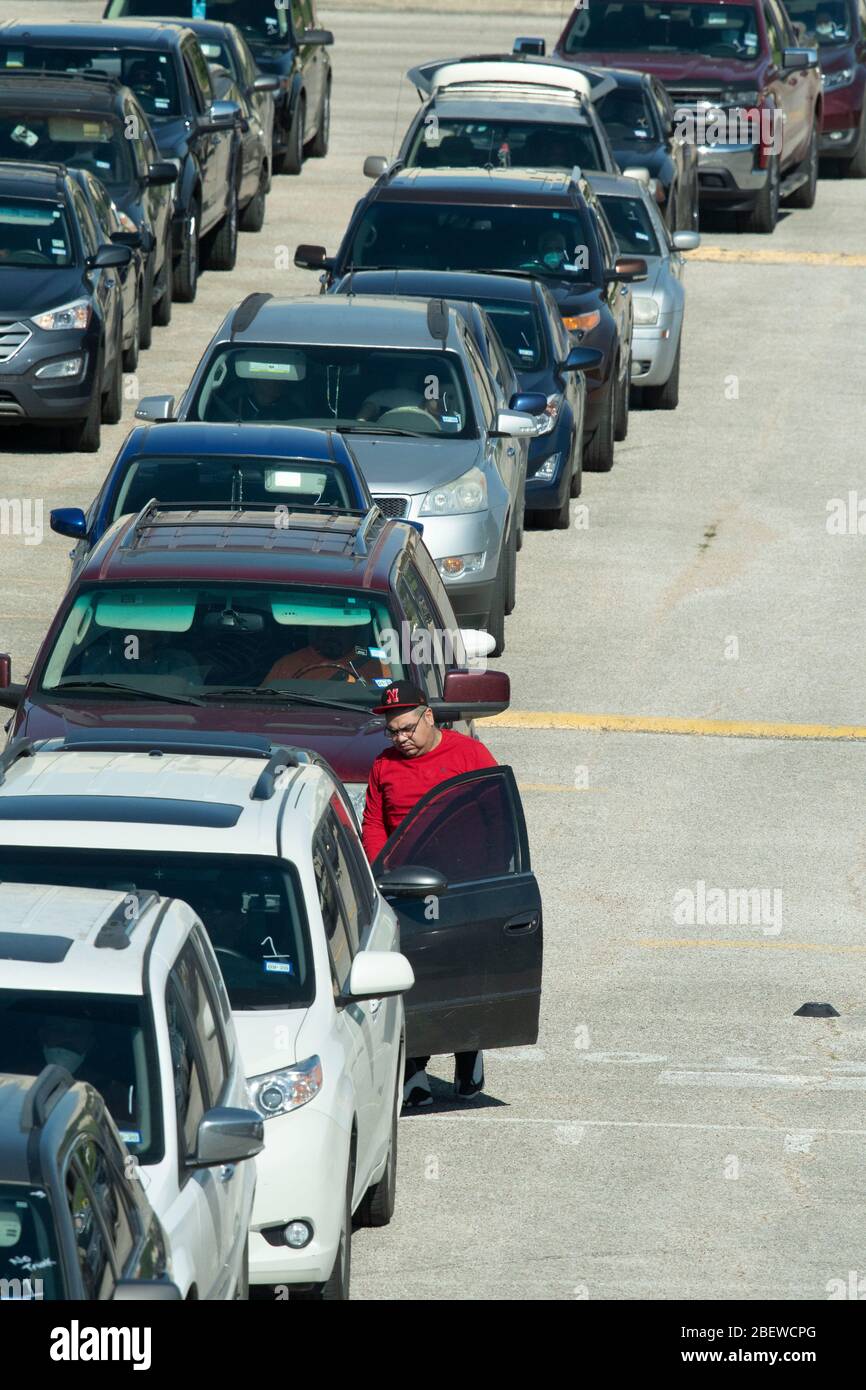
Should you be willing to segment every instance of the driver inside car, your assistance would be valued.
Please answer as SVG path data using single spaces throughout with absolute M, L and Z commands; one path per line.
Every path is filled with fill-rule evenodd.
M 278 658 L 261 684 L 294 680 L 344 680 L 366 684 L 372 680 L 390 678 L 390 669 L 382 658 L 370 654 L 378 649 L 362 645 L 366 635 L 366 628 L 320 625 L 309 627 L 307 645 Z

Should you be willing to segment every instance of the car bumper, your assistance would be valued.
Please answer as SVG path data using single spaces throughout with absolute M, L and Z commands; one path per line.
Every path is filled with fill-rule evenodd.
M 568 431 L 558 427 L 549 435 L 538 437 L 531 441 L 527 477 L 525 483 L 525 506 L 532 510 L 557 510 L 561 507 L 570 488 L 569 469 L 571 454 L 570 424 Z M 538 477 L 537 472 L 548 464 L 549 476 Z
M 250 1281 L 253 1285 L 324 1283 L 330 1276 L 339 1246 L 350 1139 L 349 1133 L 314 1102 L 286 1115 L 269 1118 L 265 1123 L 265 1148 L 256 1160 L 257 1180 L 249 1243 Z M 313 1238 L 304 1249 L 294 1250 L 283 1244 L 273 1245 L 261 1232 L 283 1227 L 292 1220 L 305 1220 L 313 1226 Z
M 497 575 L 503 536 L 504 518 L 489 508 L 485 511 L 447 517 L 417 517 L 424 527 L 423 540 L 435 562 L 453 556 L 484 555 L 482 569 L 455 577 L 441 576 L 456 614 L 464 626 L 485 624 L 473 621 L 481 616 L 486 621 Z
M 95 338 L 80 331 L 65 333 L 43 332 L 34 334 L 27 344 L 6 363 L 0 363 L 0 425 L 26 422 L 48 423 L 79 420 L 86 416 L 93 392 L 97 385 L 95 381 L 96 361 Z M 36 373 L 50 363 L 72 357 L 82 357 L 82 367 L 74 378 L 39 378 Z
M 755 145 L 715 145 L 698 147 L 698 182 L 700 203 L 710 206 L 718 206 L 740 211 L 753 207 L 768 179 L 768 170 L 755 167 Z
M 631 382 L 633 386 L 660 386 L 665 384 L 671 375 L 680 335 L 680 326 L 673 315 L 662 315 L 658 325 L 646 326 L 635 326 L 632 339 Z
M 824 93 L 824 100 L 819 152 L 823 157 L 849 157 L 855 149 L 863 117 L 864 93 L 863 84 L 853 83 L 848 87 Z

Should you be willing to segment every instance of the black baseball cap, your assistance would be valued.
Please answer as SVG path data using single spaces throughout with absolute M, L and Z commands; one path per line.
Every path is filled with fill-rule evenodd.
M 389 716 L 427 704 L 426 696 L 411 682 L 407 680 L 400 680 L 392 684 L 385 692 L 383 703 L 373 707 L 373 713 Z

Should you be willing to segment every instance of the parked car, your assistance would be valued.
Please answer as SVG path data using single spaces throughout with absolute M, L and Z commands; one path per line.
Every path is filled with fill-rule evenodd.
M 104 16 L 111 19 L 126 16 L 150 16 L 171 9 L 182 19 L 193 17 L 237 25 L 263 74 L 279 76 L 273 148 L 273 172 L 299 175 L 305 156 L 324 157 L 328 152 L 332 72 L 327 48 L 335 42 L 332 32 L 318 27 L 314 0 L 287 0 L 275 4 L 273 0 L 172 0 L 107 0 Z
M 387 843 L 371 871 L 361 847 L 352 806 L 327 764 L 304 751 L 237 736 L 144 729 L 103 731 L 7 751 L 0 795 L 0 878 L 90 886 L 108 881 L 139 895 L 158 882 L 160 894 L 183 896 L 200 915 L 221 963 L 250 1086 L 265 1128 L 250 1239 L 250 1282 L 307 1289 L 315 1298 L 340 1299 L 349 1295 L 352 1223 L 385 1226 L 394 1212 L 403 1055 L 532 1044 L 537 1038 L 542 965 L 542 904 L 530 861 L 522 809 L 512 769 L 498 765 L 451 779 L 424 796 Z M 52 820 L 58 797 L 69 811 L 63 821 Z
M 239 228 L 251 232 L 260 231 L 264 223 L 268 190 L 270 186 L 270 167 L 273 115 L 267 125 L 263 124 L 254 105 L 248 101 L 243 92 L 227 69 L 211 63 L 210 69 L 215 95 L 218 100 L 232 102 L 241 111 L 238 187 Z
M 632 316 L 630 283 L 645 276 L 647 267 L 640 259 L 619 257 L 603 212 L 586 178 L 563 173 L 522 170 L 395 170 L 384 173 L 356 207 L 337 254 L 330 258 L 322 246 L 299 246 L 295 265 L 322 272 L 323 291 L 353 270 L 426 269 L 529 274 L 544 281 L 556 300 L 564 323 L 578 346 L 597 348 L 604 355 L 600 366 L 587 372 L 583 467 L 608 472 L 614 461 L 614 442 L 627 434 Z
M 78 542 L 71 553 L 73 578 L 94 546 L 114 522 L 126 514 L 137 514 L 154 502 L 176 508 L 224 507 L 239 512 L 249 506 L 271 509 L 274 519 L 308 510 L 354 511 L 364 516 L 374 504 L 362 471 L 348 444 L 339 434 L 287 426 L 191 424 L 141 425 L 130 431 L 87 513 L 79 507 L 54 509 L 50 515 L 51 529 Z
M 632 388 L 638 392 L 638 402 L 647 408 L 674 409 L 678 406 L 683 319 L 685 307 L 684 262 L 683 253 L 697 248 L 700 243 L 700 234 L 690 230 L 670 232 L 645 186 L 633 180 L 594 174 L 592 182 L 622 254 L 639 256 L 647 262 L 647 280 L 635 288 L 631 367 Z
M 0 70 L 24 67 L 41 72 L 94 71 L 105 72 L 133 90 L 149 119 L 163 160 L 172 160 L 177 167 L 173 227 L 173 296 L 190 303 L 195 297 L 200 265 L 217 270 L 232 270 L 236 259 L 238 222 L 238 180 L 240 172 L 240 111 L 236 105 L 215 100 L 209 67 L 195 35 L 183 25 L 128 21 L 102 22 L 41 23 L 0 22 Z
M 442 579 L 416 529 L 377 511 L 292 511 L 281 517 L 270 502 L 266 507 L 188 509 L 149 505 L 112 525 L 79 568 L 23 686 L 12 685 L 9 658 L 0 656 L 0 704 L 14 709 L 13 736 L 54 737 L 77 728 L 128 723 L 260 734 L 276 742 L 302 743 L 328 758 L 361 807 L 372 762 L 390 744 L 372 710 L 393 680 L 411 679 L 425 692 L 438 720 L 472 735 L 472 719 L 504 711 L 511 691 L 505 673 L 471 668 L 469 662 L 490 653 L 491 635 L 460 628 Z
M 818 49 L 823 93 L 820 154 L 850 177 L 866 178 L 866 6 L 862 0 L 786 0 L 785 7 L 799 42 Z
M 618 172 L 617 162 L 594 106 L 592 83 L 566 64 L 523 59 L 511 55 L 430 62 L 415 67 L 407 74 L 423 101 L 403 140 L 396 161 L 406 167 L 572 168 L 577 167 Z M 605 81 L 603 74 L 594 81 L 598 87 Z
M 84 168 L 74 168 L 68 172 L 83 194 L 96 225 L 100 244 L 116 244 L 130 246 L 131 257 L 127 264 L 118 267 L 117 272 L 121 293 L 122 331 L 122 371 L 134 372 L 139 360 L 142 307 L 145 277 L 145 265 L 141 233 L 137 230 L 130 232 L 123 227 L 118 211 L 100 180 Z
M 61 166 L 0 162 L 0 420 L 5 424 L 27 423 L 58 425 L 67 447 L 93 452 L 99 447 L 101 420 L 116 424 L 122 413 L 123 304 L 117 271 L 130 263 L 131 248 L 102 242 L 96 222 L 74 176 Z
M 490 630 L 500 655 L 504 648 L 504 617 L 514 603 L 517 531 L 520 524 L 528 442 L 537 424 L 521 407 L 544 409 L 544 400 L 504 399 L 476 353 L 472 333 L 461 314 L 441 303 L 422 304 L 386 299 L 354 305 L 337 298 L 293 301 L 260 296 L 257 305 L 231 311 L 210 342 L 175 413 L 180 420 L 285 422 L 339 431 L 349 437 L 373 495 L 391 515 L 417 520 L 463 625 Z
M 42 873 L 32 883 L 22 876 L 0 883 L 0 911 L 3 970 L 0 985 L 0 1057 L 3 1070 L 32 1075 L 48 1060 L 61 1060 L 75 1077 L 99 1090 L 141 1177 L 169 1243 L 175 1282 L 182 1297 L 215 1300 L 248 1297 L 247 1244 L 255 1184 L 254 1157 L 263 1147 L 263 1123 L 251 1106 L 230 1009 L 213 949 L 194 911 L 183 901 L 152 890 L 83 885 Z M 141 803 L 116 792 L 78 807 L 78 826 L 95 811 L 140 838 Z M 30 803 L 30 810 L 47 812 L 47 838 L 37 832 L 23 839 L 48 846 L 54 842 L 52 815 L 74 811 L 61 775 L 48 802 Z M 130 1238 L 117 1228 L 123 1220 L 123 1209 L 111 1213 L 111 1191 L 100 1211 L 121 1244 Z M 72 1195 L 81 1227 L 91 1214 L 87 1181 Z M 23 828 L 7 822 L 7 843 L 14 843 Z M 98 1239 L 87 1250 L 95 1265 L 99 1259 Z M 165 807 L 152 807 L 157 819 L 165 820 Z M 113 1272 L 104 1270 L 103 1287 Z
M 600 365 L 600 351 L 573 346 L 552 293 L 542 281 L 533 277 L 502 276 L 493 274 L 403 270 L 350 272 L 335 288 L 336 293 L 380 296 L 387 293 L 427 299 L 440 296 L 452 303 L 461 300 L 479 305 L 496 334 L 475 333 L 490 371 L 504 371 L 496 359 L 504 354 L 516 378 L 515 390 L 525 393 L 543 393 L 548 404 L 538 419 L 536 436 L 530 439 L 524 495 L 529 520 L 539 526 L 565 528 L 570 524 L 570 498 L 580 496 L 582 481 L 582 448 L 586 390 L 584 370 Z
M 144 1189 L 141 1178 L 98 1091 L 84 1081 L 75 1081 L 65 1067 L 48 1063 L 37 1076 L 0 1074 L 0 1300 L 84 1301 L 142 1299 L 181 1299 L 180 1290 L 171 1281 L 166 1236 Z M 15 888 L 2 892 L 5 899 L 38 901 L 46 892 Z M 0 936 L 6 969 L 9 927 L 5 921 Z M 9 1052 L 9 1038 L 0 1035 L 0 1051 Z M 0 1009 L 6 1017 L 5 989 L 0 990 Z
M 141 349 L 150 347 L 153 324 L 164 326 L 170 321 L 172 305 L 172 225 L 176 166 L 160 156 L 148 118 L 134 94 L 114 79 L 97 73 L 52 75 L 0 69 L 0 158 L 42 163 L 56 162 L 87 171 L 98 178 L 112 200 L 123 236 L 132 243 L 138 231 L 144 263 L 139 339 Z
M 823 103 L 817 51 L 799 45 L 781 0 L 744 0 L 720 5 L 714 0 L 594 0 L 591 8 L 575 7 L 557 43 L 556 53 L 565 59 L 599 66 L 636 69 L 653 75 L 663 83 L 674 103 L 679 132 L 698 145 L 700 199 L 705 206 L 739 212 L 742 229 L 765 234 L 774 231 L 781 198 L 794 207 L 810 208 L 815 202 Z

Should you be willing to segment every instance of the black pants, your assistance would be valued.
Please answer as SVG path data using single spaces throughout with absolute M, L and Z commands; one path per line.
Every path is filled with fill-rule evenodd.
M 456 1073 L 458 1082 L 462 1084 L 469 1083 L 472 1077 L 479 1051 L 469 1051 L 455 1054 Z M 408 1058 L 405 1065 L 404 1084 L 419 1071 L 424 1071 L 431 1057 Z

